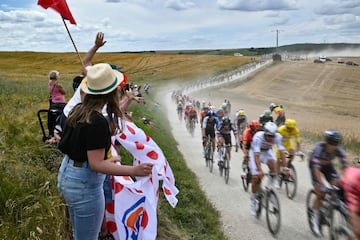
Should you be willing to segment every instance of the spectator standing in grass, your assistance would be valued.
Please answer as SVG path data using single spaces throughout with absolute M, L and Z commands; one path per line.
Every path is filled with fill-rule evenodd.
M 56 125 L 56 121 L 59 116 L 61 115 L 66 104 L 65 99 L 65 95 L 66 93 L 63 87 L 59 82 L 59 72 L 55 70 L 53 70 L 49 72 L 48 89 L 50 94 L 49 101 L 48 122 L 48 126 L 49 134 L 47 142 L 49 143 L 53 143 L 55 141 L 54 136 L 54 130 Z
M 59 148 L 65 155 L 59 170 L 58 179 L 58 189 L 60 194 L 65 200 L 69 213 L 73 229 L 73 236 L 75 240 L 83 239 L 92 240 L 97 240 L 101 227 L 105 209 L 105 200 L 103 186 L 106 175 L 115 175 L 146 176 L 152 173 L 152 164 L 148 163 L 144 163 L 136 166 L 124 166 L 115 164 L 115 162 L 120 161 L 120 156 L 108 158 L 108 154 L 111 144 L 111 136 L 119 131 L 118 118 L 123 117 L 119 107 L 119 92 L 118 87 L 125 77 L 120 72 L 112 69 L 108 63 L 101 63 L 93 66 L 88 70 L 87 75 L 79 87 L 85 94 L 84 98 L 82 103 L 75 106 L 68 116 L 62 139 L 59 144 Z M 106 103 L 107 107 L 107 118 L 103 117 L 102 110 Z

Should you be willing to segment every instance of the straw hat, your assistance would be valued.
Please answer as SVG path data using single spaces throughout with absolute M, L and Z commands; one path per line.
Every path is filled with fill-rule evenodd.
M 80 86 L 82 91 L 83 91 L 87 94 L 98 95 L 103 95 L 111 92 L 118 87 L 120 83 L 124 80 L 124 76 L 121 72 L 112 69 L 110 65 L 106 63 L 100 63 L 92 66 L 87 72 L 87 76 L 83 80 Z

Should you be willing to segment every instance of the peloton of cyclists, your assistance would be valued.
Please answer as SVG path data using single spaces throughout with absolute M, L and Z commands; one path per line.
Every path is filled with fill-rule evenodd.
M 324 132 L 324 141 L 315 144 L 309 158 L 309 165 L 312 184 L 316 195 L 313 205 L 313 213 L 314 213 L 312 221 L 313 229 L 316 235 L 319 236 L 321 235 L 319 227 L 319 223 L 320 217 L 319 210 L 321 206 L 321 199 L 324 197 L 327 190 L 323 180 L 322 175 L 325 177 L 326 181 L 332 185 L 340 186 L 339 177 L 333 163 L 334 158 L 338 158 L 343 168 L 347 167 L 348 163 L 345 152 L 341 145 L 342 137 L 340 133 L 336 130 L 329 129 Z
M 260 124 L 258 120 L 252 120 L 249 124 L 249 125 L 244 131 L 242 137 L 242 150 L 244 158 L 243 161 L 242 166 L 242 170 L 241 177 L 243 178 L 246 176 L 245 171 L 246 167 L 247 169 L 249 158 L 249 150 L 251 146 L 252 139 L 256 132 L 260 130 Z
M 238 146 L 238 137 L 237 130 L 234 124 L 233 124 L 228 116 L 224 116 L 217 129 L 216 134 L 218 141 L 218 147 L 221 146 L 228 145 L 228 147 L 226 147 L 226 151 L 228 152 L 229 160 L 231 160 L 231 152 L 232 146 L 231 137 L 231 133 L 232 131 L 235 138 L 236 143 Z M 222 162 L 222 160 L 220 156 L 219 155 L 219 160 L 218 165 L 221 166 Z
M 202 122 L 202 138 L 203 148 L 204 150 L 207 142 L 207 138 L 209 135 L 212 142 L 212 148 L 214 153 L 215 151 L 215 129 L 217 129 L 219 125 L 219 120 L 214 111 L 210 110 L 209 110 Z
M 251 210 L 250 208 L 251 215 L 256 215 L 256 201 L 255 196 L 259 189 L 260 180 L 265 176 L 264 172 L 262 169 L 261 162 L 267 165 L 271 173 L 276 173 L 276 158 L 273 149 L 273 145 L 277 145 L 278 148 L 281 154 L 281 160 L 285 161 L 284 147 L 282 144 L 282 139 L 281 135 L 277 131 L 277 127 L 275 123 L 271 122 L 267 122 L 264 126 L 262 131 L 257 132 L 253 137 L 253 138 L 249 152 L 249 165 L 252 177 L 251 182 L 252 186 L 251 205 Z M 270 187 L 276 187 L 279 185 L 277 177 L 273 176 L 275 177 L 270 178 Z

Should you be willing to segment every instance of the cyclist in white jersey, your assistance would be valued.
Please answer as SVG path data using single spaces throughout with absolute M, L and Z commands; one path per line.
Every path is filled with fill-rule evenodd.
M 249 165 L 252 177 L 251 213 L 252 215 L 256 214 L 255 206 L 256 208 L 255 196 L 259 189 L 259 185 L 260 181 L 265 175 L 263 169 L 262 171 L 261 162 L 267 165 L 271 173 L 276 173 L 276 157 L 274 152 L 272 148 L 275 143 L 280 151 L 282 161 L 285 161 L 285 157 L 284 153 L 285 149 L 282 143 L 282 137 L 277 131 L 277 127 L 275 123 L 271 122 L 267 122 L 264 126 L 264 130 L 258 132 L 254 135 L 249 153 Z M 271 180 L 271 186 L 278 185 L 278 181 L 275 175 Z

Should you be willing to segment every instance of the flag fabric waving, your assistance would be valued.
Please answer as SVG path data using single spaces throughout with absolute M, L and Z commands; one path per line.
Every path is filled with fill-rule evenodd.
M 72 15 L 68 6 L 66 2 L 66 0 L 38 0 L 38 5 L 39 5 L 46 9 L 50 7 L 51 8 L 58 12 L 63 18 L 70 21 L 70 23 L 76 25 L 76 22 Z
M 162 151 L 156 143 L 132 122 L 127 120 L 123 123 L 124 128 L 122 132 L 114 137 L 112 141 L 118 140 L 124 148 L 134 156 L 134 165 L 146 162 L 153 163 L 152 175 L 145 177 L 138 177 L 135 182 L 128 176 L 112 176 L 113 202 L 106 204 L 106 218 L 108 230 L 111 232 L 116 240 L 131 240 L 144 239 L 149 240 L 156 239 L 157 233 L 157 207 L 159 192 L 159 181 L 162 180 L 162 190 L 168 202 L 172 207 L 176 207 L 178 201 L 176 197 L 179 191 L 175 185 L 175 179 L 172 171 Z M 112 155 L 114 156 L 118 153 L 112 150 Z

